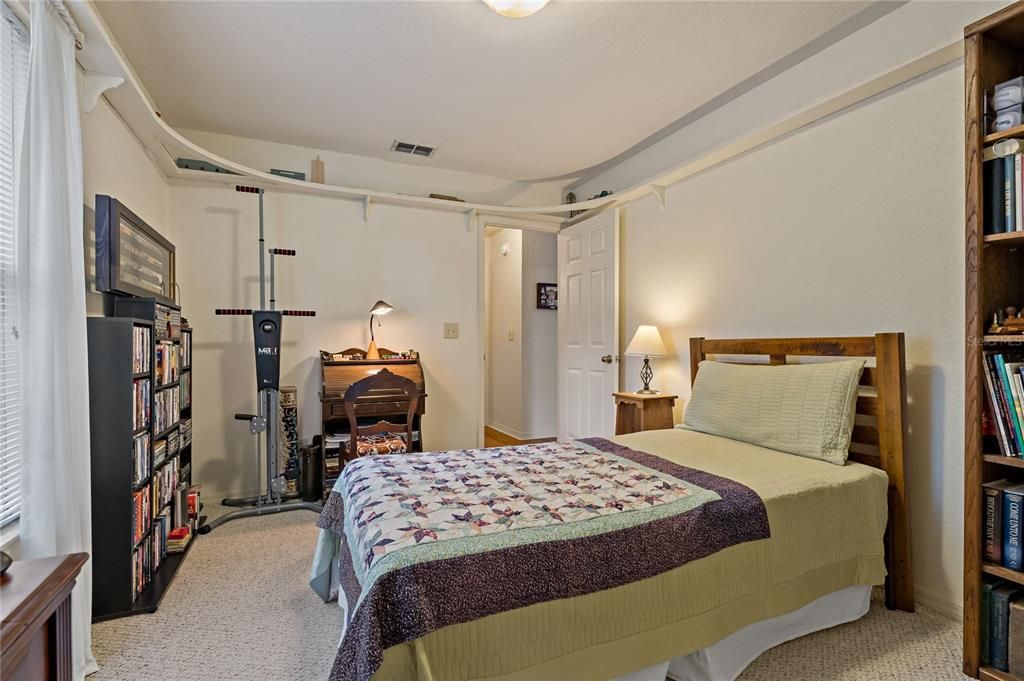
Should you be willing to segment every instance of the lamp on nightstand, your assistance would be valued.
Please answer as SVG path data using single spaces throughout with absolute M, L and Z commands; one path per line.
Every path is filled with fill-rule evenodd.
M 637 394 L 654 394 L 658 392 L 650 388 L 650 383 L 653 378 L 653 371 L 650 365 L 650 358 L 668 357 L 668 353 L 657 327 L 652 325 L 640 325 L 634 335 L 625 352 L 626 356 L 634 356 L 643 357 L 644 361 L 640 376 L 643 382 L 643 387 Z

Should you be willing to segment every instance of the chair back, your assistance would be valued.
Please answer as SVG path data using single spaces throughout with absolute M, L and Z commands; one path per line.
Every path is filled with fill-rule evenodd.
M 380 433 L 393 433 L 405 431 L 406 451 L 412 451 L 414 416 L 418 408 L 419 392 L 416 383 L 411 379 L 397 375 L 385 368 L 376 373 L 351 384 L 345 392 L 343 400 L 350 427 L 349 459 L 357 458 L 358 442 L 359 436 Z M 382 420 L 371 426 L 360 426 L 358 422 L 359 404 L 358 399 L 364 397 L 398 400 L 409 400 L 405 424 L 397 424 Z

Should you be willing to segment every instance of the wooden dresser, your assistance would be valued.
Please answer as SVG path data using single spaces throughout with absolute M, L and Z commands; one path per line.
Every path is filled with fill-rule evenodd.
M 420 392 L 418 406 L 414 418 L 412 451 L 422 451 L 422 434 L 420 420 L 426 409 L 426 393 L 424 375 L 419 359 L 400 359 L 378 360 L 357 359 L 339 361 L 321 360 L 321 376 L 322 384 L 320 393 L 322 422 L 321 435 L 323 446 L 323 498 L 327 497 L 348 455 L 345 449 L 349 434 L 349 425 L 345 411 L 343 395 L 350 385 L 384 368 L 398 375 L 409 378 L 415 382 Z M 375 391 L 359 399 L 361 425 L 365 419 L 367 426 L 383 419 L 396 423 L 403 422 L 409 405 L 404 396 L 387 391 Z M 383 347 L 380 351 L 384 355 L 392 353 Z
M 0 677 L 6 681 L 70 681 L 73 677 L 71 643 L 71 594 L 77 575 L 89 557 L 87 553 L 77 553 L 62 556 L 33 560 L 16 561 L 0 579 L 0 612 L 2 619 L 0 626 Z

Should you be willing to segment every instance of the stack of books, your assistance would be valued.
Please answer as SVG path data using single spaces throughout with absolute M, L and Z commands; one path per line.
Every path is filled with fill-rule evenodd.
M 1022 515 L 1024 515 L 1024 484 L 1002 479 L 985 483 L 983 487 L 983 528 L 982 538 L 983 556 L 986 561 L 1019 572 L 1024 572 L 1024 537 L 1022 537 Z
M 155 429 L 157 433 L 162 433 L 178 422 L 180 414 L 179 401 L 179 387 L 175 386 L 156 393 L 154 403 L 154 415 Z
M 1020 356 L 989 351 L 984 353 L 985 369 L 986 400 L 994 431 L 1002 454 L 1007 456 L 1024 457 L 1024 364 Z
M 150 540 L 148 540 L 133 551 L 132 560 L 132 577 L 133 587 L 132 600 L 135 601 L 138 595 L 150 582 L 152 568 L 151 563 L 152 555 L 151 550 L 148 545 Z
M 192 443 L 192 418 L 184 418 L 181 419 L 179 431 L 180 431 L 181 441 L 180 446 L 183 448 Z
M 149 327 L 134 326 L 133 331 L 132 343 L 133 353 L 132 367 L 133 374 L 149 373 L 150 363 L 150 349 L 151 345 L 150 338 L 151 333 Z
M 984 235 L 1024 231 L 1024 196 L 1022 156 L 1024 149 L 1024 140 L 1003 140 L 987 150 L 983 166 L 985 194 L 984 200 Z
M 165 439 L 161 439 L 156 441 L 154 448 L 153 466 L 155 467 L 160 465 L 166 457 L 167 453 L 167 443 Z
M 151 570 L 156 570 L 168 553 L 167 548 L 167 537 L 170 527 L 170 519 L 166 511 L 159 515 L 154 519 L 150 542 L 151 546 Z
M 1001 580 L 983 581 L 982 590 L 981 615 L 981 651 L 982 663 L 1003 672 L 1008 672 L 1019 677 L 1024 674 L 1024 587 Z
M 180 375 L 180 386 L 181 390 L 180 395 L 180 408 L 185 409 L 189 407 L 191 403 L 191 371 L 186 371 Z
M 143 433 L 133 439 L 133 451 L 132 455 L 133 471 L 133 485 L 137 485 L 143 481 L 149 474 L 150 460 L 150 438 L 148 433 Z
M 150 379 L 142 379 L 133 382 L 133 401 L 132 416 L 133 430 L 138 430 L 149 427 L 150 422 Z
M 167 553 L 174 554 L 184 552 L 188 545 L 191 539 L 191 525 L 184 525 L 186 526 L 176 527 L 167 534 L 166 545 Z
M 145 486 L 134 492 L 132 496 L 132 541 L 133 545 L 139 543 L 149 528 L 150 510 L 150 495 L 149 486 Z
M 178 346 L 169 342 L 161 342 L 156 344 L 155 366 L 156 372 L 156 381 L 158 386 L 170 384 L 178 380 L 179 373 L 178 350 Z

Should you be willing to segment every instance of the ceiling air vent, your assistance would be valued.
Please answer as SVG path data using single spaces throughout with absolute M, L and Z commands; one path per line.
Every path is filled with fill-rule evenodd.
M 427 157 L 431 156 L 435 150 L 435 147 L 420 144 L 416 144 L 395 140 L 392 145 L 391 150 L 393 151 Z

